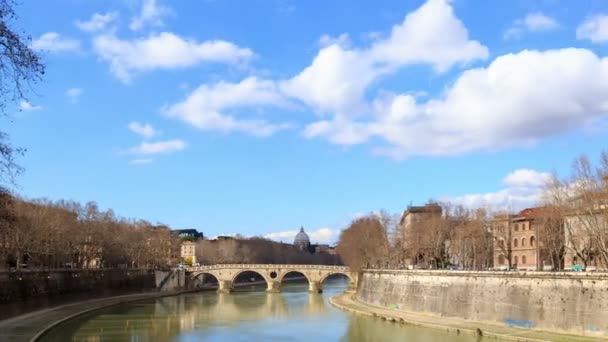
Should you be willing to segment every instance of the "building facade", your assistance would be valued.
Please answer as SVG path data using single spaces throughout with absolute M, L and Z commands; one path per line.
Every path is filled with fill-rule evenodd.
M 524 270 L 537 270 L 543 268 L 539 259 L 539 254 L 538 234 L 540 226 L 540 222 L 537 215 L 541 208 L 528 208 L 521 211 L 516 215 L 504 214 L 495 216 L 492 221 L 492 228 L 494 248 L 494 269 L 508 270 L 510 265 L 513 269 Z
M 430 220 L 442 218 L 442 209 L 440 205 L 436 203 L 430 203 L 423 206 L 408 206 L 401 216 L 399 223 L 399 230 L 401 234 L 400 240 L 401 240 L 403 250 L 408 250 L 408 244 L 416 244 L 420 242 L 412 240 L 412 231 L 419 225 Z M 409 257 L 403 260 L 403 266 L 410 268 L 418 263 L 418 258 L 409 258 Z
M 195 241 L 183 240 L 181 244 L 181 253 L 180 255 L 183 262 L 190 265 L 194 265 L 198 264 L 196 256 L 196 245 Z
M 608 235 L 608 206 L 602 206 L 585 213 L 574 211 L 567 213 L 564 218 L 564 233 L 565 245 L 564 268 L 569 269 L 584 268 L 589 271 L 608 271 L 608 262 L 602 258 L 599 245 L 603 239 L 605 242 Z

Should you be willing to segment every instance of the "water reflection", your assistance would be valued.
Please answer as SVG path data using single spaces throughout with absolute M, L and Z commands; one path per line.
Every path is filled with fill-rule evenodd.
M 366 341 L 475 341 L 475 339 L 434 330 L 416 328 L 348 314 L 331 307 L 326 298 L 344 291 L 348 281 L 331 279 L 324 287 L 324 294 L 308 294 L 306 283 L 284 284 L 282 293 L 240 292 L 230 294 L 202 293 L 191 294 L 123 305 L 102 310 L 61 325 L 44 337 L 42 341 L 84 341 L 88 342 L 127 341 L 145 342 L 150 341 L 261 341 Z

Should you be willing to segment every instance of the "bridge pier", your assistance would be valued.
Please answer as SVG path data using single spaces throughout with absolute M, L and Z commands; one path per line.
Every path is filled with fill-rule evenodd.
M 313 293 L 322 293 L 322 287 L 320 282 L 318 281 L 309 281 L 309 288 L 308 292 Z
M 232 281 L 228 280 L 219 280 L 219 287 L 217 291 L 217 292 L 222 293 L 230 293 L 232 290 Z
M 277 293 L 281 292 L 280 289 L 281 284 L 279 281 L 269 280 L 271 281 L 267 281 L 267 289 L 266 291 L 270 293 Z

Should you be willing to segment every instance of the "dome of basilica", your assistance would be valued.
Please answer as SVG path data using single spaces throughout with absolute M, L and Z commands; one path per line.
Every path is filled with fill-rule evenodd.
M 294 245 L 310 245 L 310 240 L 309 236 L 305 233 L 303 227 L 302 227 L 295 237 L 294 241 Z

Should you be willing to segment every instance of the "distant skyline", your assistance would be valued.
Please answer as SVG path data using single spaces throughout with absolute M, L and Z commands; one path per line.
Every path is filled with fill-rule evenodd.
M 360 215 L 383 209 L 395 213 L 432 199 L 462 204 L 516 210 L 535 204 L 542 182 L 554 171 L 566 176 L 572 159 L 583 152 L 595 159 L 608 144 L 608 4 L 604 1 L 521 0 L 492 2 L 478 0 L 374 1 L 209 0 L 205 1 L 121 0 L 111 1 L 59 0 L 51 2 L 25 2 L 17 6 L 18 26 L 32 36 L 32 47 L 40 51 L 47 67 L 45 78 L 4 124 L 13 144 L 29 150 L 19 161 L 26 170 L 15 191 L 28 198 L 71 199 L 82 202 L 96 201 L 102 209 L 112 208 L 120 216 L 168 224 L 175 228 L 195 228 L 209 236 L 237 234 L 264 236 L 288 243 L 303 225 L 314 243 L 333 243 L 344 226 Z

